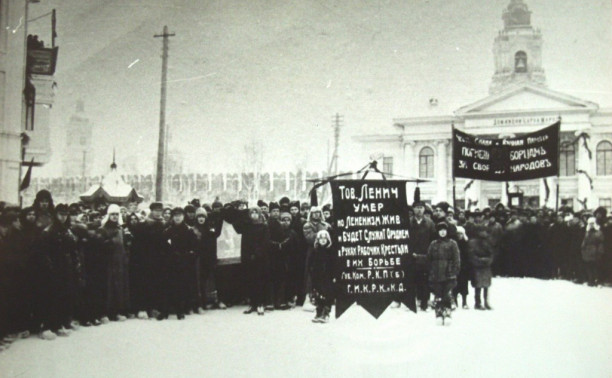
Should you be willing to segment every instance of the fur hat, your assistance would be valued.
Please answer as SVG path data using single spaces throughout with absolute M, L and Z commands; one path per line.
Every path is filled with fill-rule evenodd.
M 279 209 L 280 211 L 280 205 L 276 202 L 270 202 L 269 206 L 269 210 L 271 211 L 275 209 Z
M 607 215 L 607 209 L 605 207 L 599 206 L 601 207 L 596 208 L 594 212 L 593 211 L 593 215 L 601 214 L 604 219 Z
M 118 224 L 122 226 L 123 222 L 121 215 L 120 207 L 116 204 L 110 204 L 107 209 L 106 214 L 103 218 L 100 225 L 105 226 L 108 221 L 111 213 L 112 214 L 118 214 Z
M 436 204 L 435 208 L 439 208 L 443 210 L 446 214 L 447 213 L 450 206 L 451 205 L 447 202 L 443 201 Z
M 262 200 L 258 200 L 257 202 L 257 206 L 261 208 L 264 207 L 268 207 L 268 204 Z
M 322 209 L 323 212 L 327 211 L 331 212 L 332 209 L 331 204 L 327 204 L 323 206 Z
M 290 199 L 288 197 L 284 196 L 279 201 L 279 205 L 282 206 L 286 206 L 290 204 Z
M 288 207 L 290 208 L 293 207 L 297 207 L 295 208 L 300 209 L 300 202 L 298 201 L 292 201 L 290 202 Z
M 160 202 L 152 202 L 149 207 L 150 210 L 152 211 L 157 210 L 162 211 L 163 209 L 164 208 L 162 203 Z
M 425 203 L 422 201 L 417 201 L 415 202 L 414 203 L 412 207 L 414 208 L 417 207 L 421 206 L 419 207 L 425 207 Z
M 179 207 L 175 207 L 171 212 L 171 215 L 174 216 L 178 214 L 182 214 L 183 215 L 185 214 L 185 210 L 183 208 Z
M 189 204 L 184 207 L 184 212 L 187 213 L 195 213 L 196 209 L 193 205 Z
M 60 214 L 67 215 L 69 214 L 69 210 L 68 205 L 67 205 L 63 203 L 59 203 L 55 208 L 55 214 Z
M 195 215 L 196 217 L 201 216 L 201 215 L 205 217 L 207 216 L 207 212 L 206 211 L 203 207 L 197 207 L 195 211 Z
M 448 224 L 445 222 L 440 222 L 436 224 L 436 231 L 440 231 L 441 229 L 448 230 Z

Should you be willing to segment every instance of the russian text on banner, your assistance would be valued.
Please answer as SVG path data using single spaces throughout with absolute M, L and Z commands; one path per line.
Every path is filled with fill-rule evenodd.
M 558 155 L 559 143 L 560 121 L 552 125 L 535 132 L 512 138 L 486 138 L 453 129 L 453 173 L 455 178 L 465 178 L 494 181 L 516 181 L 527 180 L 558 175 L 559 170 Z
M 377 319 L 393 301 L 400 301 L 415 311 L 414 287 L 407 267 L 410 263 L 408 220 L 406 189 L 406 181 L 396 180 L 339 180 L 331 182 L 335 225 L 333 240 L 337 247 L 336 274 L 336 318 L 340 317 L 353 303 L 356 302 Z

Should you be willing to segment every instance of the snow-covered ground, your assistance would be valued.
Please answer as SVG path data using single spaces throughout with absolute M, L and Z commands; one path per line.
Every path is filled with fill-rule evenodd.
M 280 377 L 376 377 L 380 376 L 423 377 L 479 376 L 492 377 L 611 377 L 612 370 L 612 288 L 593 288 L 568 282 L 496 278 L 493 282 L 491 297 L 493 311 L 455 310 L 452 326 L 436 326 L 433 312 L 413 314 L 405 308 L 390 308 L 377 320 L 355 305 L 340 318 L 323 325 L 311 323 L 312 314 L 299 309 L 268 313 L 264 316 L 242 314 L 242 307 L 211 311 L 203 315 L 192 315 L 181 321 L 172 318 L 165 321 L 131 320 L 78 330 L 68 337 L 47 341 L 33 337 L 15 342 L 8 350 L 0 353 L 0 376 L 5 377 L 188 377 L 195 376 L 218 377 L 257 376 Z M 468 302 L 473 308 L 473 297 Z

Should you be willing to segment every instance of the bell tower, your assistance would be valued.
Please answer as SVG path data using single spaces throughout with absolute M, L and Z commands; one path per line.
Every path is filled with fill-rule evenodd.
M 509 85 L 524 83 L 546 86 L 546 80 L 544 71 L 542 67 L 542 39 L 540 30 L 531 27 L 531 12 L 522 0 L 511 0 L 509 5 L 504 10 L 502 16 L 504 23 L 504 28 L 499 31 L 495 39 L 493 49 L 495 70 L 489 90 L 490 94 L 499 92 Z

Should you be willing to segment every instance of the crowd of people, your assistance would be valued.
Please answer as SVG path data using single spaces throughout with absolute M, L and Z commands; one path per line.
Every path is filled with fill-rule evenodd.
M 216 200 L 206 205 L 195 199 L 183 207 L 170 207 L 158 202 L 150 203 L 148 210 L 139 210 L 135 202 L 124 207 L 99 201 L 91 208 L 81 203 L 55 205 L 50 191 L 40 190 L 32 206 L 23 208 L 1 205 L 0 210 L 0 334 L 5 346 L 15 339 L 36 333 L 46 340 L 68 335 L 80 326 L 95 326 L 112 321 L 122 321 L 130 317 L 162 320 L 174 313 L 179 320 L 192 313 L 201 314 L 212 308 L 225 309 L 226 305 L 247 304 L 245 314 L 255 313 L 261 316 L 270 311 L 314 305 L 316 314 L 312 322 L 327 323 L 334 300 L 335 223 L 332 206 L 317 207 L 284 197 L 277 202 L 258 201 L 255 207 L 242 200 L 224 204 Z M 474 289 L 474 309 L 491 310 L 489 290 L 493 276 L 532 277 L 547 279 L 565 279 L 594 286 L 610 282 L 612 275 L 612 223 L 605 208 L 577 213 L 565 206 L 557 212 L 547 209 L 508 209 L 500 203 L 495 208 L 470 211 L 456 210 L 444 201 L 434 206 L 418 201 L 408 207 L 410 256 L 405 260 L 413 273 L 418 309 L 425 312 L 434 307 L 437 317 L 447 316 L 458 306 L 468 309 L 469 282 Z M 218 269 L 217 242 L 225 223 L 241 235 L 239 271 L 231 279 L 233 285 L 243 289 L 244 297 L 237 302 L 229 299 L 221 286 L 216 285 Z

